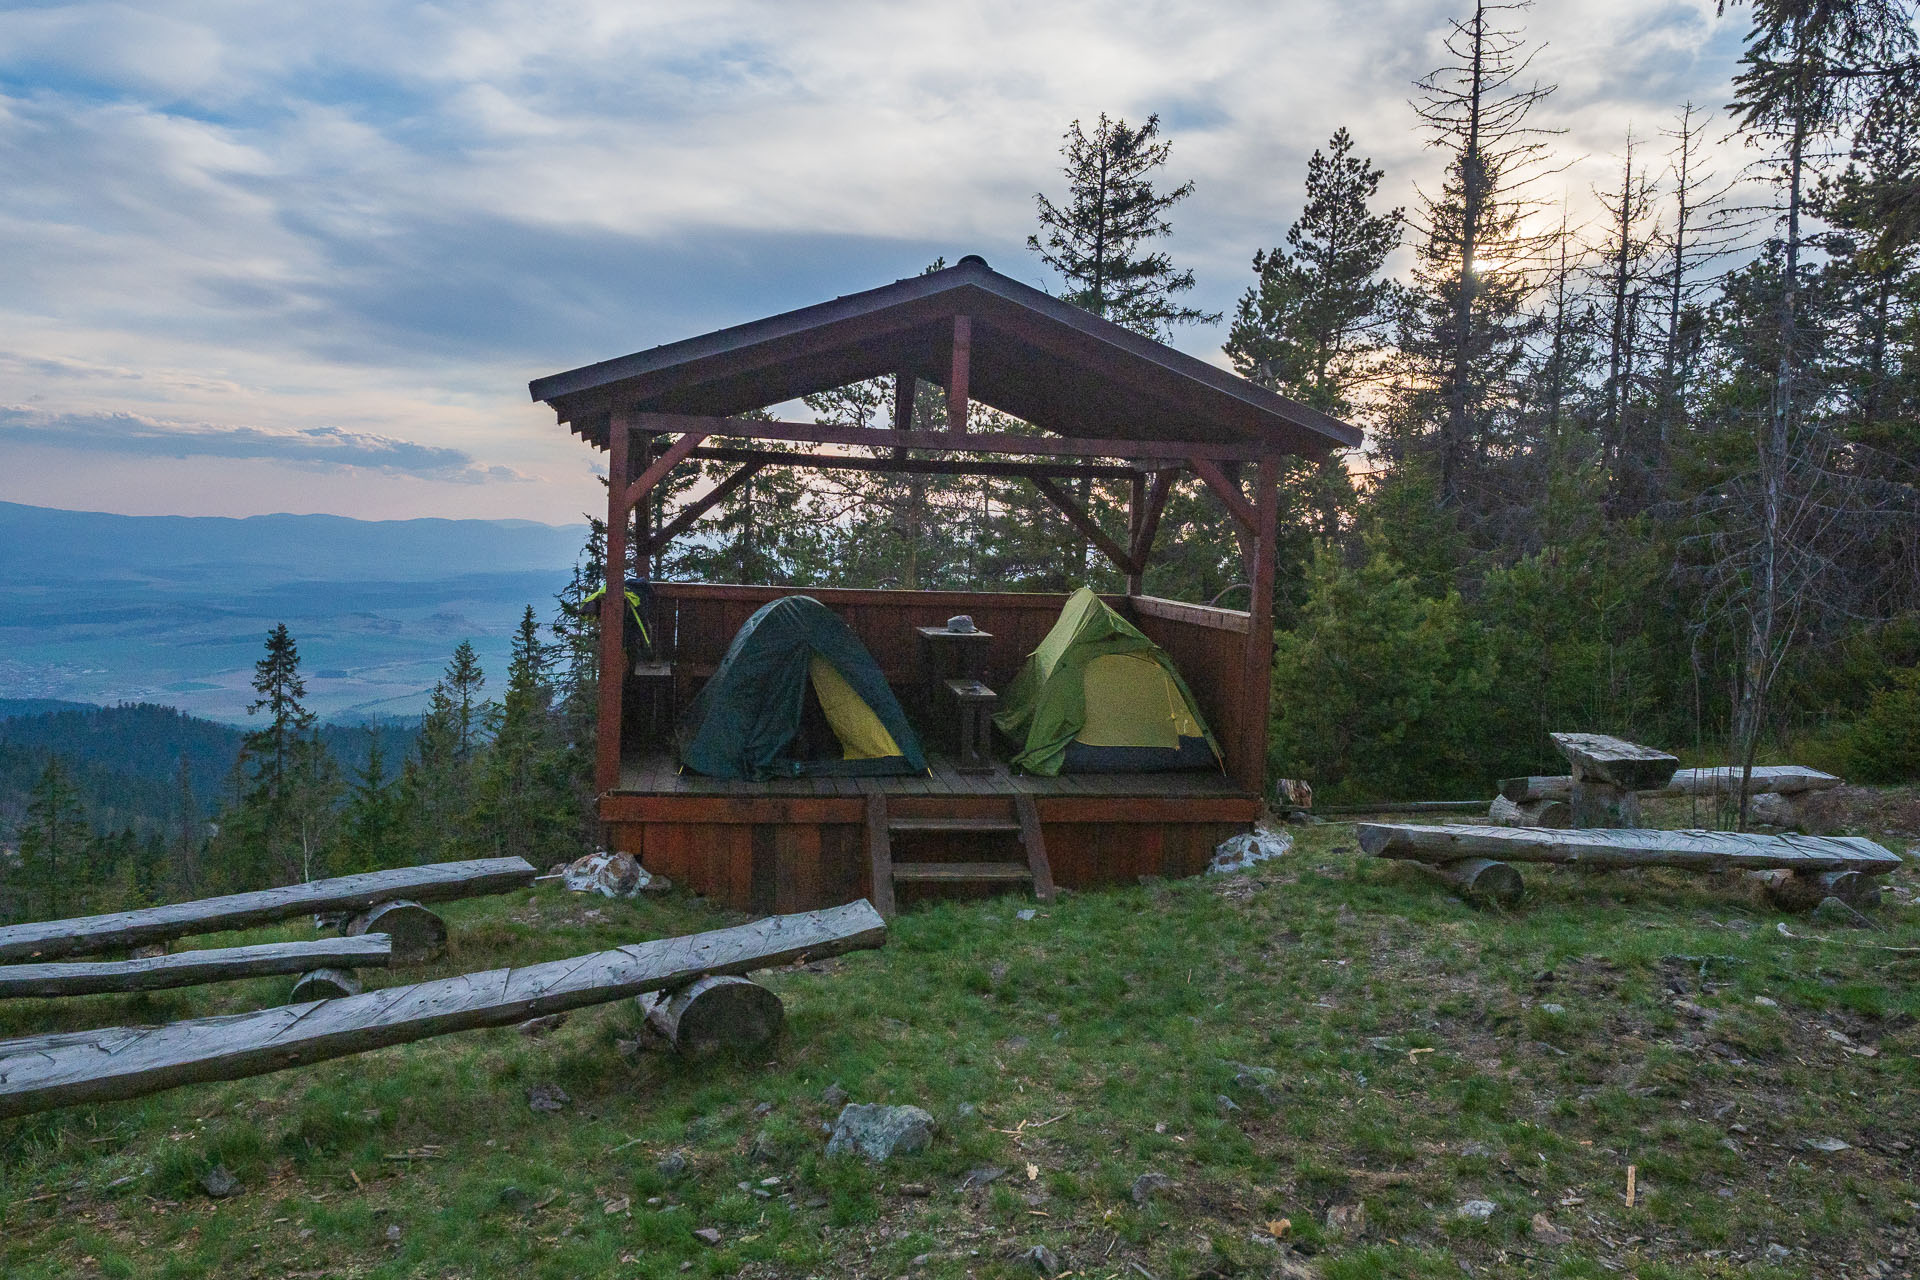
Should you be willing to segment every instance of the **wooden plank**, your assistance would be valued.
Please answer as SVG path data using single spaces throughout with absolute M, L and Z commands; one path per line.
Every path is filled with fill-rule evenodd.
M 1665 786 L 1679 766 L 1678 758 L 1669 753 L 1606 735 L 1556 732 L 1550 735 L 1556 746 L 1572 763 L 1576 777 L 1585 777 L 1631 791 L 1651 790 Z
M 1259 517 L 1255 505 L 1249 502 L 1236 484 L 1211 460 L 1199 454 L 1189 457 L 1189 464 L 1226 507 L 1245 537 L 1254 537 L 1259 524 Z
M 497 970 L 231 1017 L 73 1034 L 59 1044 L 0 1043 L 0 1116 L 11 1117 L 63 1106 L 135 1097 L 186 1084 L 241 1078 L 460 1031 L 510 1025 L 532 1018 L 681 985 L 705 975 L 735 974 L 884 944 L 887 928 L 872 906 L 863 901 L 830 910 L 764 919 L 730 929 L 654 941 L 537 965 Z
M 1607 868 L 1662 866 L 1700 870 L 1787 868 L 1808 871 L 1855 869 L 1875 875 L 1901 866 L 1903 858 L 1862 837 L 1775 836 L 1698 830 L 1566 830 L 1468 825 L 1428 826 L 1393 824 L 1361 824 L 1357 832 L 1362 850 L 1381 857 L 1444 863 L 1478 857 L 1507 861 L 1560 863 Z
M 1181 622 L 1197 628 L 1211 628 L 1217 631 L 1233 631 L 1244 636 L 1255 625 L 1253 616 L 1234 608 L 1213 608 L 1212 604 L 1189 604 L 1184 601 L 1165 601 L 1156 595 L 1129 595 L 1127 601 L 1138 614 L 1145 614 L 1150 618 L 1164 618 L 1169 622 Z
M 0 960 L 47 959 L 134 947 L 190 935 L 235 930 L 310 913 L 340 911 L 358 912 L 390 900 L 440 901 L 498 893 L 532 884 L 536 871 L 526 860 L 517 857 L 434 864 L 378 871 L 196 901 L 90 917 L 0 927 Z
M 891 851 L 886 799 L 884 793 L 876 789 L 867 794 L 866 816 L 868 852 L 871 875 L 873 905 L 883 917 L 890 917 L 895 911 L 893 883 L 893 861 Z
M 959 863 L 901 862 L 892 867 L 893 879 L 905 882 L 953 883 L 986 881 L 995 882 L 1017 882 L 1031 879 L 1031 872 L 1027 864 L 1010 862 L 963 862 Z
M 55 997 L 151 990 L 274 975 L 296 974 L 323 967 L 387 967 L 392 959 L 391 939 L 381 932 L 358 936 L 191 951 L 120 961 L 69 962 L 0 966 L 0 998 Z
M 1834 788 L 1842 785 L 1844 780 L 1834 775 L 1798 765 L 1753 766 L 1747 788 L 1748 794 L 1771 792 L 1790 794 Z M 1665 794 L 1706 795 L 1735 793 L 1741 786 L 1742 769 L 1723 767 L 1677 770 L 1660 793 Z
M 1013 802 L 1036 898 L 1042 902 L 1053 902 L 1056 893 L 1042 828 L 1033 799 L 1026 795 L 1017 795 Z
M 975 432 L 956 437 L 945 430 L 898 432 L 889 429 L 644 412 L 625 416 L 634 429 L 657 433 L 699 432 L 712 437 L 849 445 L 882 450 L 897 448 L 1003 454 L 1013 456 L 1054 456 L 1181 460 L 1250 461 L 1283 453 L 1251 441 L 1241 444 L 1210 442 L 1056 436 L 1028 436 Z

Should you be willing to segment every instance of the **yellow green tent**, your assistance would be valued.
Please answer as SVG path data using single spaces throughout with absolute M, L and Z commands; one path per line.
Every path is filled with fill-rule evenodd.
M 1019 747 L 1012 763 L 1034 774 L 1148 771 L 1221 767 L 1218 748 L 1188 689 L 1167 654 L 1085 587 L 1070 596 L 1058 619 L 1007 690 L 994 724 Z

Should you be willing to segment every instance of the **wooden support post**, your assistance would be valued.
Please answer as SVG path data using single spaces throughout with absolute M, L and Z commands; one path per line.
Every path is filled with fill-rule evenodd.
M 971 331 L 970 316 L 959 315 L 954 318 L 952 350 L 948 388 L 948 434 L 956 436 L 964 435 L 967 430 L 969 399 Z
M 901 370 L 895 374 L 893 414 L 893 430 L 904 432 L 912 430 L 916 387 L 915 375 Z
M 705 976 L 677 991 L 652 993 L 641 996 L 647 1028 L 683 1058 L 699 1061 L 723 1052 L 753 1053 L 762 1051 L 778 1037 L 784 1025 L 784 1007 L 778 995 L 748 978 L 729 976 Z
M 1143 575 L 1149 560 L 1159 524 L 1176 477 L 1174 470 L 1160 470 L 1154 474 L 1140 525 L 1134 533 L 1130 549 L 1132 559 Z M 1130 594 L 1140 595 L 1145 587 L 1143 581 L 1140 589 L 1130 588 Z
M 707 438 L 704 433 L 689 432 L 674 440 L 632 483 L 626 495 L 628 508 L 634 508 L 645 502 L 653 488 L 694 451 Z
M 872 885 L 871 902 L 874 909 L 884 918 L 891 917 L 895 910 L 895 899 L 888 813 L 885 794 L 876 788 L 868 793 L 866 799 L 867 842 Z
M 1129 499 L 1129 516 L 1128 545 L 1131 562 L 1126 589 L 1129 596 L 1142 595 L 1144 565 L 1139 546 L 1141 529 L 1146 515 L 1147 484 L 1145 473 L 1136 473 L 1131 479 Z
M 705 494 L 689 503 L 676 514 L 675 518 L 654 534 L 649 535 L 645 545 L 649 553 L 659 550 L 672 539 L 692 526 L 704 514 L 725 499 L 769 464 L 755 461 L 746 463 Z
M 622 700 L 626 670 L 623 642 L 625 619 L 625 579 L 627 548 L 627 528 L 631 511 L 629 480 L 630 427 L 624 414 L 613 413 L 609 429 L 608 512 L 605 533 L 606 582 L 601 604 L 596 742 L 595 792 L 604 794 L 618 785 L 621 756 Z
M 1242 788 L 1257 795 L 1264 795 L 1268 727 L 1266 714 L 1270 695 L 1273 646 L 1273 609 L 1278 510 L 1278 462 L 1264 459 L 1258 465 L 1251 552 L 1247 565 L 1252 598 L 1249 607 L 1250 620 L 1245 651 L 1242 687 L 1249 709 L 1255 713 L 1245 715 L 1239 757 L 1234 772 Z
M 1069 494 L 1051 479 L 1044 477 L 1034 477 L 1033 482 L 1040 491 L 1066 518 L 1070 524 L 1115 564 L 1122 572 L 1131 576 L 1136 572 L 1136 566 L 1126 549 L 1121 547 L 1103 531 L 1088 512 Z
M 1478 905 L 1515 906 L 1524 895 L 1524 883 L 1519 873 L 1507 863 L 1483 858 L 1474 858 L 1443 864 L 1417 864 L 1450 886 L 1463 898 Z

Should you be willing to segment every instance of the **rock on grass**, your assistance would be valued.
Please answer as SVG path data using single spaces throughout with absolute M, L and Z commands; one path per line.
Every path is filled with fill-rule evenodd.
M 895 1155 L 921 1151 L 930 1146 L 937 1123 L 931 1114 L 917 1106 L 892 1106 L 876 1104 L 848 1104 L 841 1111 L 834 1125 L 827 1149 L 828 1156 L 852 1151 L 877 1164 Z

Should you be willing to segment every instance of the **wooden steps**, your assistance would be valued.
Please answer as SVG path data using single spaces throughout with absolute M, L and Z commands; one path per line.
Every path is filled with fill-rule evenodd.
M 999 882 L 1032 881 L 1032 872 L 1026 864 L 1010 862 L 963 862 L 959 863 L 902 862 L 893 864 L 892 873 L 895 882 Z
M 1054 888 L 1036 808 L 1030 795 L 1017 793 L 1003 798 L 1007 813 L 960 817 L 940 816 L 890 816 L 887 795 L 876 787 L 867 793 L 866 826 L 874 905 L 885 917 L 895 913 L 895 882 L 919 884 L 1030 884 L 1037 900 L 1048 903 L 1054 899 Z M 1019 846 L 1023 860 L 936 861 L 895 858 L 896 836 L 912 842 L 915 837 L 978 837 L 984 842 L 1014 840 Z

